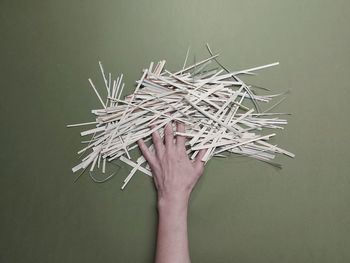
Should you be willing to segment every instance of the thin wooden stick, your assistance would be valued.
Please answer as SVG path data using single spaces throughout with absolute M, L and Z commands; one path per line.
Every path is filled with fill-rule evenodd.
M 249 157 L 268 163 L 276 167 L 281 167 L 272 161 L 278 153 L 291 157 L 295 157 L 292 153 L 269 143 L 269 139 L 276 133 L 260 133 L 268 129 L 282 129 L 288 121 L 279 117 L 287 114 L 270 112 L 285 99 L 284 98 L 263 112 L 259 111 L 261 103 L 268 103 L 276 97 L 284 94 L 275 94 L 261 95 L 251 92 L 251 87 L 237 76 L 241 74 L 255 75 L 255 71 L 278 65 L 278 62 L 251 68 L 231 72 L 218 61 L 217 57 L 207 44 L 208 50 L 211 56 L 199 62 L 194 61 L 192 65 L 187 66 L 190 48 L 188 48 L 182 68 L 174 73 L 165 68 L 166 61 L 162 60 L 155 64 L 152 61 L 144 71 L 132 93 L 122 98 L 123 91 L 126 86 L 123 80 L 123 74 L 114 79 L 111 73 L 105 74 L 101 61 L 99 64 L 104 83 L 107 90 L 106 103 L 101 97 L 91 79 L 89 78 L 90 84 L 103 107 L 91 111 L 95 116 L 95 121 L 67 125 L 66 127 L 95 126 L 81 132 L 81 136 L 93 135 L 90 140 L 83 140 L 84 147 L 77 154 L 89 153 L 82 158 L 80 163 L 72 168 L 72 172 L 89 168 L 91 180 L 100 184 L 115 175 L 114 172 L 103 180 L 97 180 L 91 173 L 95 168 L 102 169 L 102 173 L 106 173 L 106 163 L 118 159 L 131 167 L 131 171 L 123 181 L 122 190 L 126 187 L 138 170 L 152 177 L 151 171 L 144 156 L 140 156 L 137 160 L 133 161 L 131 151 L 138 147 L 136 142 L 141 139 L 147 142 L 152 140 L 152 133 L 158 130 L 163 138 L 165 125 L 173 120 L 186 124 L 186 132 L 175 132 L 175 134 L 190 138 L 186 143 L 186 151 L 192 160 L 201 149 L 208 149 L 202 159 L 205 164 L 213 157 L 228 157 L 227 153 L 231 153 Z M 220 68 L 210 69 L 206 68 L 211 62 L 216 62 Z M 149 148 L 154 151 L 153 144 Z

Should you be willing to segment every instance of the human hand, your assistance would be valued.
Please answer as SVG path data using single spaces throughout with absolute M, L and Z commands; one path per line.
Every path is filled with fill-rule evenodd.
M 155 152 L 151 152 L 142 139 L 138 140 L 138 144 L 142 153 L 149 164 L 153 175 L 154 181 L 158 194 L 158 206 L 162 203 L 172 203 L 183 202 L 187 203 L 191 192 L 204 170 L 204 164 L 201 160 L 207 150 L 205 149 L 200 150 L 194 161 L 190 160 L 186 152 L 185 144 L 186 140 L 185 136 L 176 135 L 176 142 L 174 139 L 172 124 L 168 123 L 164 129 L 164 143 L 158 131 L 153 132 L 152 136 Z M 185 132 L 185 126 L 182 122 L 177 122 L 177 132 Z

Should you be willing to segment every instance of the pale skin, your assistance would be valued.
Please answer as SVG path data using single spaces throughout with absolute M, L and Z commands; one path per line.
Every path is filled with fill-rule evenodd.
M 187 138 L 177 135 L 175 137 L 171 123 L 164 127 L 164 142 L 158 131 L 154 132 L 152 136 L 155 152 L 150 151 L 142 139 L 137 142 L 142 153 L 150 166 L 157 191 L 158 223 L 157 243 L 155 259 L 155 263 L 187 263 L 191 262 L 189 252 L 187 226 L 187 219 L 188 205 L 191 192 L 203 173 L 204 168 L 204 164 L 201 160 L 204 155 L 206 150 L 200 150 L 195 160 L 190 160 L 186 152 L 185 143 Z M 185 127 L 183 123 L 177 122 L 176 128 L 178 132 L 185 132 Z

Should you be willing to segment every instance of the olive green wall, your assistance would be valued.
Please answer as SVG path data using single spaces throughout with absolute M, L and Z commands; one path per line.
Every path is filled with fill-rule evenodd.
M 133 82 L 150 62 L 165 58 L 171 70 L 181 66 L 188 46 L 195 52 L 197 60 L 207 55 L 204 45 L 208 41 L 213 49 L 221 52 L 221 61 L 234 70 L 280 61 L 281 66 L 263 71 L 258 76 L 248 79 L 252 83 L 270 88 L 276 92 L 290 90 L 289 98 L 277 109 L 293 113 L 286 128 L 275 141 L 296 154 L 296 158 L 278 157 L 284 168 L 279 171 L 261 162 L 244 158 L 214 159 L 209 162 L 204 175 L 192 196 L 189 218 L 190 249 L 193 262 L 350 262 L 350 212 L 349 208 L 350 188 L 349 166 L 350 32 L 350 1 L 258 1 L 160 1 L 91 1 L 36 1 L 0 1 L 1 144 L 0 209 L 0 262 L 153 262 L 156 226 L 155 193 L 151 179 L 139 173 L 123 192 L 119 189 L 129 169 L 125 165 L 109 183 L 95 184 L 85 175 L 75 183 L 71 167 L 78 162 L 76 152 L 80 147 L 79 129 L 66 129 L 65 124 L 91 120 L 90 109 L 100 105 L 87 81 L 90 76 L 101 86 L 102 82 L 98 70 L 98 60 L 102 60 L 106 70 L 125 74 L 129 92 L 133 87 Z

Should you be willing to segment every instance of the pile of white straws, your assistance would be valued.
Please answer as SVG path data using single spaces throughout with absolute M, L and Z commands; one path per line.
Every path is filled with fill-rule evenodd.
M 246 84 L 240 79 L 240 75 L 254 75 L 256 71 L 279 64 L 274 63 L 258 67 L 233 72 L 229 72 L 217 60 L 218 55 L 213 55 L 208 45 L 211 56 L 204 60 L 186 67 L 189 50 L 187 52 L 185 61 L 182 69 L 176 72 L 170 72 L 165 67 L 165 60 L 159 62 L 154 66 L 153 61 L 148 68 L 143 70 L 143 74 L 133 93 L 121 100 L 121 95 L 124 87 L 123 74 L 113 81 L 111 74 L 105 75 L 102 64 L 99 63 L 108 97 L 103 100 L 90 78 L 89 81 L 103 108 L 92 110 L 97 120 L 93 122 L 67 125 L 73 127 L 87 125 L 92 125 L 96 127 L 81 132 L 81 136 L 93 135 L 91 139 L 81 142 L 88 145 L 80 150 L 77 154 L 89 153 L 78 165 L 73 168 L 73 172 L 90 167 L 90 171 L 102 166 L 102 172 L 105 173 L 107 161 L 118 159 L 132 167 L 131 171 L 124 181 L 122 189 L 126 186 L 137 170 L 152 176 L 149 166 L 143 156 L 134 161 L 130 156 L 129 151 L 137 147 L 137 141 L 141 138 L 152 143 L 151 134 L 158 129 L 163 137 L 163 129 L 166 124 L 175 120 L 186 124 L 186 133 L 175 133 L 189 138 L 186 143 L 187 152 L 192 160 L 200 149 L 208 149 L 202 161 L 206 162 L 214 156 L 225 157 L 224 153 L 231 152 L 239 155 L 248 156 L 278 166 L 280 165 L 270 161 L 278 154 L 284 154 L 293 158 L 295 155 L 268 142 L 276 133 L 268 133 L 264 136 L 255 132 L 272 129 L 283 129 L 282 125 L 288 124 L 286 120 L 278 117 L 287 113 L 270 113 L 272 109 L 284 99 L 262 112 L 258 104 L 262 102 L 267 103 L 280 94 L 274 95 L 257 95 L 252 91 L 252 87 Z M 113 174 L 101 181 L 94 178 L 90 173 L 91 178 L 96 182 L 103 182 L 110 178 Z M 220 64 L 219 68 L 209 69 L 213 62 Z

